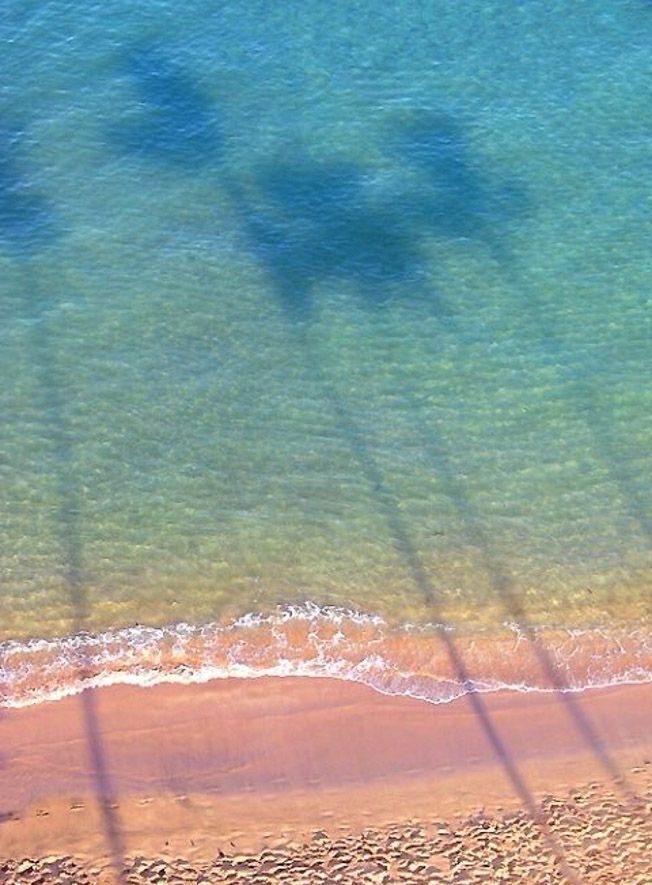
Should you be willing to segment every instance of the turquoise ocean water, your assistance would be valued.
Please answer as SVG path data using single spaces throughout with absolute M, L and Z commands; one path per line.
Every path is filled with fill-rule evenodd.
M 651 336 L 652 6 L 642 0 L 361 2 L 134 3 L 5 0 L 0 15 L 0 475 L 0 633 L 6 703 L 43 697 L 73 684 L 83 646 L 86 672 L 103 679 L 296 672 L 349 674 L 401 691 L 412 680 L 455 680 L 436 645 L 444 628 L 456 635 L 482 684 L 538 685 L 531 660 L 501 670 L 505 651 L 542 637 L 571 685 L 650 677 L 649 608 L 652 555 L 652 433 Z

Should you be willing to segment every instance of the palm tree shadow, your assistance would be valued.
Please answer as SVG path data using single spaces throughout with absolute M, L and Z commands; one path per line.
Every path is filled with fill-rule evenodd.
M 557 695 L 579 734 L 615 784 L 621 785 L 628 799 L 636 798 L 622 771 L 606 748 L 598 733 L 572 693 L 568 692 L 569 686 L 555 659 L 528 618 L 527 612 L 513 582 L 494 549 L 480 514 L 464 491 L 462 485 L 457 478 L 449 457 L 437 437 L 428 416 L 424 416 L 414 424 L 415 432 L 420 438 L 422 450 L 434 465 L 443 490 L 453 504 L 463 526 L 467 543 L 479 552 L 485 572 L 488 576 L 494 594 L 501 602 L 503 609 L 518 628 L 521 635 L 527 639 L 544 674 Z M 410 400 L 416 414 L 423 410 L 420 403 L 415 400 Z M 424 598 L 431 599 L 433 595 L 424 593 Z
M 45 314 L 51 305 L 51 295 L 40 290 L 33 264 L 60 237 L 61 227 L 50 203 L 38 190 L 23 158 L 22 134 L 14 129 L 10 137 L 5 130 L 0 137 L 0 247 L 19 263 L 23 277 L 24 317 L 29 320 L 32 331 L 31 358 L 38 376 L 41 401 L 41 420 L 54 457 L 58 495 L 58 529 L 66 585 L 71 609 L 74 634 L 85 630 L 88 612 L 87 592 L 82 567 L 82 548 L 80 524 L 79 482 L 74 469 L 73 437 L 66 418 L 65 386 L 58 374 L 56 354 L 49 336 Z M 113 792 L 104 750 L 99 716 L 93 690 L 88 688 L 81 695 L 85 731 L 96 795 L 116 875 L 119 881 L 123 881 L 124 856 L 122 833 L 115 807 Z M 88 674 L 83 650 L 78 668 L 81 682 Z
M 108 131 L 107 138 L 110 145 L 121 153 L 134 155 L 181 170 L 192 171 L 214 159 L 221 152 L 221 136 L 219 123 L 213 106 L 199 86 L 154 45 L 140 45 L 132 48 L 123 58 L 118 69 L 120 75 L 126 78 L 132 89 L 134 101 L 121 120 Z
M 358 165 L 337 156 L 316 161 L 302 145 L 290 144 L 276 160 L 265 163 L 253 176 L 255 187 L 245 194 L 232 177 L 222 174 L 222 182 L 238 207 L 248 233 L 249 245 L 271 278 L 277 295 L 294 320 L 311 316 L 315 291 L 324 280 L 341 280 L 354 290 L 367 309 L 379 309 L 393 301 L 427 304 L 441 322 L 454 317 L 454 312 L 440 290 L 432 284 L 433 269 L 428 247 L 432 241 L 483 250 L 500 265 L 509 263 L 508 228 L 530 212 L 524 190 L 514 181 L 483 173 L 472 159 L 461 126 L 448 116 L 419 111 L 388 122 L 383 140 L 391 170 Z
M 350 165 L 318 165 L 308 162 L 278 165 L 257 178 L 265 209 L 256 204 L 250 215 L 244 214 L 254 252 L 266 268 L 280 301 L 291 308 L 287 315 L 301 333 L 302 346 L 307 347 L 306 331 L 312 290 L 328 277 L 342 278 L 364 294 L 366 304 L 374 309 L 384 302 L 376 294 L 387 282 L 400 284 L 393 294 L 412 298 L 413 269 L 423 260 L 417 244 L 421 235 L 486 244 L 492 256 L 503 263 L 509 260 L 504 231 L 526 212 L 527 202 L 521 189 L 510 181 L 495 190 L 471 163 L 459 128 L 447 118 L 421 116 L 400 129 L 392 146 L 409 165 L 417 166 L 431 186 L 403 195 L 399 212 L 377 213 L 377 206 L 361 196 L 362 171 Z M 552 657 L 532 626 L 509 578 L 495 556 L 477 513 L 456 480 L 448 459 L 424 419 L 418 427 L 424 451 L 428 452 L 464 524 L 469 541 L 480 550 L 496 596 L 530 643 L 550 683 L 558 693 L 574 725 L 614 782 L 625 782 L 621 772 L 572 695 Z M 436 621 L 442 623 L 437 593 L 413 542 L 406 521 L 378 466 L 368 437 L 330 382 L 313 349 L 309 353 L 311 364 L 320 376 L 338 426 L 354 452 L 386 522 L 396 552 Z M 490 741 L 511 779 L 519 796 L 528 804 L 524 786 L 491 722 L 485 704 L 474 691 L 469 672 L 447 630 L 440 633 L 459 681 L 471 689 L 471 703 Z
M 638 486 L 637 479 L 632 473 L 630 462 L 618 438 L 619 423 L 600 400 L 600 373 L 578 372 L 575 366 L 569 364 L 568 353 L 563 343 L 562 333 L 551 312 L 546 309 L 536 291 L 528 291 L 528 314 L 535 317 L 540 340 L 544 346 L 547 362 L 554 367 L 557 376 L 565 389 L 565 398 L 573 405 L 575 414 L 585 425 L 590 433 L 595 452 L 602 462 L 608 466 L 609 476 L 619 491 L 625 508 L 632 522 L 636 524 L 648 547 L 652 549 L 652 512 L 649 499 Z
M 448 239 L 471 239 L 488 243 L 494 255 L 507 256 L 496 237 L 496 228 L 473 209 L 476 204 L 485 210 L 491 203 L 488 190 L 466 160 L 456 132 L 438 122 L 438 130 L 427 137 L 420 128 L 418 141 L 405 154 L 408 162 L 416 163 L 436 186 L 402 200 L 399 211 L 366 200 L 360 184 L 363 173 L 350 164 L 316 164 L 305 158 L 299 164 L 293 151 L 293 162 L 274 165 L 256 178 L 264 203 L 248 207 L 245 193 L 232 181 L 225 182 L 250 238 L 253 251 L 265 267 L 289 319 L 298 345 L 304 348 L 329 403 L 337 426 L 354 454 L 386 524 L 396 554 L 438 624 L 437 631 L 459 683 L 468 689 L 468 698 L 478 722 L 517 796 L 539 825 L 547 845 L 569 882 L 577 879 L 566 862 L 562 847 L 548 828 L 527 785 L 494 724 L 485 701 L 476 690 L 468 667 L 451 633 L 445 627 L 436 590 L 421 559 L 399 505 L 386 482 L 365 432 L 331 382 L 309 341 L 312 291 L 325 279 L 333 277 L 350 281 L 372 309 L 383 303 L 377 293 L 387 282 L 408 287 L 414 278 L 413 270 L 423 258 L 417 243 L 422 232 Z M 575 715 L 575 722 L 603 762 L 609 761 L 589 726 Z M 469 516 L 469 505 L 462 496 L 457 508 Z M 446 192 L 441 206 L 436 191 Z M 502 592 L 503 601 L 512 602 L 511 597 Z M 533 641 L 533 633 L 526 631 L 527 638 Z M 557 679 L 555 689 L 564 688 Z M 448 313 L 437 304 L 442 316 Z
M 424 286 L 425 255 L 409 211 L 403 212 L 382 195 L 371 192 L 365 181 L 367 170 L 339 157 L 316 162 L 305 149 L 294 147 L 290 160 L 281 159 L 266 164 L 255 173 L 255 192 L 246 194 L 230 183 L 230 195 L 235 196 L 248 236 L 248 245 L 273 282 L 275 292 L 292 321 L 309 319 L 313 314 L 315 292 L 322 283 L 335 280 L 350 285 L 368 310 L 382 308 L 395 298 L 399 291 L 413 299 L 429 299 L 433 310 L 441 315 L 451 313 L 443 299 Z
M 282 306 L 295 347 L 302 350 L 318 375 L 338 428 L 353 452 L 386 523 L 391 541 L 403 566 L 434 615 L 439 609 L 438 595 L 421 560 L 400 507 L 380 469 L 366 433 L 330 381 L 308 336 L 320 287 L 333 280 L 344 283 L 369 310 L 382 310 L 393 299 L 425 302 L 443 322 L 453 314 L 442 295 L 427 280 L 428 240 L 483 249 L 500 265 L 510 262 L 508 229 L 529 211 L 524 191 L 513 180 L 497 179 L 474 162 L 461 124 L 447 116 L 419 111 L 392 123 L 386 144 L 399 182 L 398 190 L 386 192 L 373 186 L 376 169 L 358 165 L 341 156 L 317 160 L 302 146 L 290 145 L 281 156 L 258 167 L 243 185 L 239 173 L 228 164 L 222 138 L 212 138 L 203 147 L 202 163 L 219 161 L 217 184 L 228 197 L 244 233 L 247 248 L 265 270 L 278 303 Z M 439 634 L 460 683 L 470 688 L 469 700 L 487 738 L 520 800 L 542 827 L 547 843 L 571 882 L 576 879 L 564 861 L 563 852 L 541 818 L 535 802 L 494 725 L 482 696 L 474 691 L 468 668 L 450 633 L 443 627 Z M 167 123 L 161 139 L 151 140 L 152 129 L 145 119 L 142 141 L 153 161 L 174 164 L 194 152 L 196 145 L 193 126 L 186 144 L 186 127 L 174 127 L 174 150 L 170 150 Z M 174 78 L 163 78 L 172 99 L 149 88 L 142 91 L 155 114 L 173 112 L 180 83 Z M 470 504 L 451 485 L 451 493 L 459 494 L 458 509 L 472 519 Z M 504 602 L 511 603 L 496 568 L 496 586 Z M 205 112 L 195 105 L 194 118 L 201 124 Z M 584 728 L 583 735 L 596 750 L 593 734 Z M 483 539 L 472 523 L 469 530 L 479 544 Z M 193 103 L 182 101 L 183 115 Z
M 20 129 L 7 127 L 0 124 L 0 248 L 18 260 L 25 261 L 54 242 L 58 238 L 57 224 L 51 207 L 34 186 L 35 172 L 26 165 L 22 153 L 24 134 Z
M 445 241 L 484 246 L 501 266 L 510 262 L 509 235 L 511 226 L 530 214 L 531 207 L 524 188 L 512 177 L 492 171 L 486 164 L 482 166 L 471 150 L 469 137 L 461 121 L 448 114 L 413 108 L 390 120 L 385 139 L 389 151 L 401 166 L 419 170 L 423 183 L 421 200 L 416 200 L 414 207 L 423 230 L 430 235 Z

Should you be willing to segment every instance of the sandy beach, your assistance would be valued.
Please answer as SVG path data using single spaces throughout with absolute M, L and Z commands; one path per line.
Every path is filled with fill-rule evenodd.
M 644 883 L 652 871 L 642 847 L 650 837 L 652 786 L 652 689 L 646 685 L 598 689 L 575 695 L 498 693 L 480 698 L 494 736 L 505 754 L 501 760 L 469 697 L 438 706 L 407 698 L 384 696 L 365 686 L 328 679 L 263 678 L 217 680 L 203 685 L 115 686 L 20 710 L 6 710 L 0 722 L 2 765 L 0 772 L 0 868 L 6 882 L 115 881 L 117 866 L 127 870 L 125 881 L 369 882 L 574 881 Z
M 0 78 L 0 885 L 320 885 L 587 885 L 652 885 L 652 347 L 650 211 L 642 170 L 649 169 L 652 0 L 561 2 L 230 2 L 2 0 Z

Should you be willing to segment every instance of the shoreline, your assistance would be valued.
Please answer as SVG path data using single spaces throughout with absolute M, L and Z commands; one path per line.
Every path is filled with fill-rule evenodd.
M 652 632 L 643 624 L 610 629 L 590 628 L 583 629 L 539 628 L 525 632 L 514 624 L 479 632 L 434 624 L 390 626 L 380 616 L 308 603 L 267 614 L 248 614 L 229 622 L 194 625 L 179 623 L 161 627 L 133 626 L 97 634 L 81 633 L 60 638 L 0 643 L 0 709 L 18 709 L 71 696 L 86 688 L 104 688 L 120 685 L 151 687 L 160 684 L 202 684 L 215 679 L 277 677 L 331 678 L 364 684 L 388 695 L 400 695 L 442 704 L 466 694 L 471 684 L 479 692 L 565 690 L 571 692 L 614 686 L 652 683 Z M 466 667 L 462 674 L 451 656 L 451 644 Z
M 361 684 L 328 679 L 261 677 L 257 679 L 227 679 L 192 685 L 163 684 L 149 688 L 114 686 L 31 707 L 2 711 L 0 718 L 2 761 L 0 772 L 0 859 L 68 855 L 108 867 L 111 853 L 105 834 L 109 808 L 126 855 L 161 858 L 186 857 L 195 863 L 208 862 L 219 852 L 259 852 L 274 845 L 301 843 L 320 830 L 330 839 L 370 827 L 402 826 L 419 821 L 460 821 L 464 816 L 513 814 L 523 807 L 478 722 L 468 695 L 447 704 L 435 705 L 409 698 L 383 695 Z M 487 713 L 536 804 L 545 796 L 566 797 L 579 786 L 627 803 L 652 783 L 652 684 L 587 690 L 572 697 L 573 705 L 601 741 L 601 750 L 588 744 L 569 712 L 568 701 L 556 694 L 501 692 L 482 696 Z M 615 765 L 621 781 L 614 782 L 604 759 Z M 89 722 L 98 728 L 89 743 Z

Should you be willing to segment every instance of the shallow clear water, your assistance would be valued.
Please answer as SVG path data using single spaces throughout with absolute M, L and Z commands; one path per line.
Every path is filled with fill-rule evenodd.
M 652 428 L 649 174 L 652 167 L 649 71 L 652 9 L 646 2 L 483 2 L 225 4 L 6 2 L 0 15 L 2 94 L 0 125 L 0 472 L 3 505 L 0 529 L 0 637 L 15 639 L 131 625 L 219 622 L 306 601 L 377 614 L 391 624 L 435 622 L 475 630 L 516 622 L 561 627 L 647 624 L 652 540 Z

